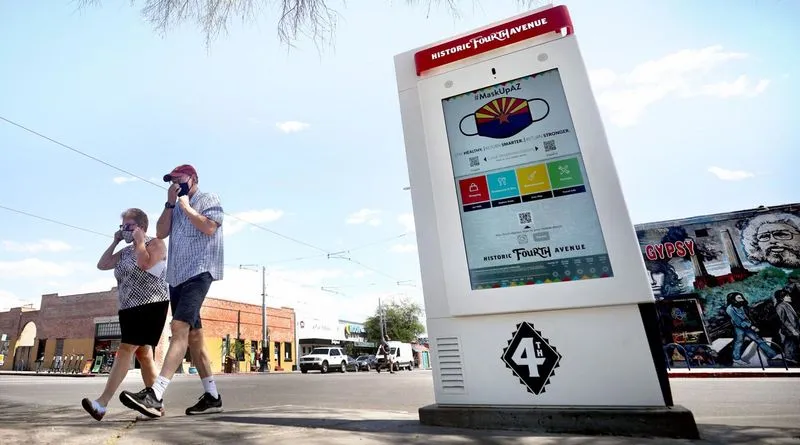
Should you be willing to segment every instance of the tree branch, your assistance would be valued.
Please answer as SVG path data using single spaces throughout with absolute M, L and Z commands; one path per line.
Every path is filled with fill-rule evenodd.
M 234 20 L 239 19 L 244 23 L 255 22 L 265 9 L 277 5 L 280 9 L 277 30 L 279 41 L 291 47 L 300 35 L 310 38 L 318 48 L 323 44 L 333 42 L 338 17 L 338 13 L 329 6 L 329 0 L 130 0 L 131 6 L 142 4 L 141 13 L 145 20 L 152 25 L 158 34 L 165 36 L 172 28 L 193 20 L 202 31 L 207 47 L 223 33 L 227 34 L 228 27 Z M 464 0 L 404 0 L 406 4 L 414 6 L 422 2 L 426 6 L 428 16 L 433 5 L 443 4 L 455 18 L 461 15 L 457 6 Z M 72 0 L 80 9 L 102 6 L 104 0 Z M 529 8 L 543 4 L 548 0 L 515 0 L 518 4 Z M 478 0 L 472 0 L 473 6 Z M 497 0 L 489 0 L 493 3 Z

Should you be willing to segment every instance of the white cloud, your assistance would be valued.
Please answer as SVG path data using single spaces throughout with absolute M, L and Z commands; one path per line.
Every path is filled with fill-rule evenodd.
M 416 252 L 417 248 L 416 244 L 408 243 L 403 244 L 394 244 L 389 250 L 390 252 L 395 253 L 405 253 Z
M 133 182 L 138 181 L 138 178 L 132 177 L 116 177 L 112 179 L 115 184 L 123 184 L 129 182 Z
M 72 246 L 63 241 L 43 239 L 37 242 L 23 243 L 12 241 L 2 241 L 2 246 L 6 251 L 15 252 L 33 253 L 48 252 L 54 253 L 67 251 L 72 249 Z
M 283 132 L 288 133 L 299 132 L 308 128 L 310 124 L 298 121 L 285 121 L 276 123 L 276 127 Z
M 405 228 L 406 232 L 411 233 L 415 233 L 415 224 L 414 217 L 413 213 L 405 213 L 398 216 L 397 221 Z
M 60 263 L 46 261 L 35 258 L 29 258 L 18 261 L 0 261 L 0 278 L 10 279 L 31 278 L 58 277 L 66 277 L 71 276 L 78 272 L 90 271 L 96 269 L 86 263 L 72 262 L 58 262 Z
M 367 224 L 372 226 L 376 226 L 380 225 L 382 221 L 378 216 L 381 212 L 378 210 L 373 210 L 365 208 L 353 213 L 347 217 L 346 222 L 348 224 Z
M 226 236 L 236 233 L 240 231 L 251 223 L 259 224 L 272 222 L 276 221 L 285 215 L 284 211 L 275 209 L 264 209 L 262 210 L 255 210 L 240 212 L 232 214 L 235 218 L 226 218 L 224 232 Z
M 649 106 L 672 95 L 688 98 L 702 96 L 724 99 L 738 96 L 743 97 L 753 97 L 764 92 L 771 82 L 766 78 L 754 83 L 745 75 L 741 75 L 734 81 L 716 81 L 710 82 L 705 78 L 717 68 L 726 63 L 747 58 L 748 54 L 723 50 L 722 46 L 715 45 L 699 49 L 685 49 L 654 60 L 647 61 L 636 66 L 628 73 L 620 74 L 606 68 L 590 71 L 589 75 L 600 107 L 607 113 L 611 123 L 621 127 L 628 127 L 636 124 Z
M 10 310 L 11 308 L 25 306 L 25 305 L 34 304 L 34 302 L 23 300 L 18 297 L 14 294 L 8 291 L 0 290 L 0 312 L 4 312 Z
M 613 71 L 609 69 L 605 68 L 603 69 L 592 70 L 587 74 L 589 74 L 591 85 L 592 83 L 593 88 L 607 88 L 613 85 L 617 78 L 617 74 Z
M 762 79 L 753 88 L 749 79 L 746 75 L 741 75 L 738 79 L 732 82 L 723 81 L 718 83 L 700 86 L 696 91 L 688 93 L 688 95 L 707 96 L 722 98 L 726 98 L 738 96 L 753 97 L 764 92 L 770 84 L 770 79 Z
M 367 270 L 358 270 L 354 272 L 352 276 L 355 278 L 363 278 L 367 276 L 372 274 L 374 272 Z
M 75 295 L 87 293 L 103 292 L 108 291 L 117 286 L 117 284 L 112 271 L 97 271 L 107 275 L 106 277 L 91 279 L 65 285 L 61 285 L 55 290 L 52 292 L 57 292 L 61 295 Z
M 713 174 L 718 178 L 722 180 L 729 181 L 738 181 L 749 178 L 754 177 L 754 173 L 746 171 L 740 170 L 729 170 L 714 166 L 708 168 L 708 171 Z

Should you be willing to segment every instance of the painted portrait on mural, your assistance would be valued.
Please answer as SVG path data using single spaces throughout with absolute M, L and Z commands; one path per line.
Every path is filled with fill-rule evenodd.
M 662 339 L 669 359 L 676 366 L 689 360 L 691 366 L 742 367 L 800 367 L 800 326 L 798 320 L 800 297 L 800 204 L 791 204 L 767 209 L 763 208 L 656 223 L 637 225 L 636 229 L 652 290 L 659 308 Z

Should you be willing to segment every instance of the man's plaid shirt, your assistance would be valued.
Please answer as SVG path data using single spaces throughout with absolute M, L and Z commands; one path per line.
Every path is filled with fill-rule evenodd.
M 167 273 L 166 280 L 170 286 L 175 287 L 189 279 L 204 272 L 209 272 L 214 280 L 219 280 L 223 279 L 224 259 L 223 234 L 223 221 L 224 215 L 220 200 L 216 194 L 198 191 L 189 199 L 190 206 L 203 216 L 220 224 L 214 234 L 209 236 L 197 229 L 178 205 L 173 209 L 172 222 L 169 240 Z

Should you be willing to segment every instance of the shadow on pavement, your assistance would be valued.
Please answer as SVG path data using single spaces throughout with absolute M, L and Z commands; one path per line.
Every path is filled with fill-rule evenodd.
M 299 417 L 246 417 L 221 415 L 213 418 L 213 422 L 223 422 L 303 428 L 337 430 L 357 433 L 366 432 L 413 434 L 432 436 L 468 436 L 478 443 L 516 443 L 512 439 L 529 438 L 533 436 L 523 431 L 489 431 L 425 426 L 414 420 L 359 420 L 337 419 L 311 419 Z M 800 429 L 789 429 L 746 427 L 736 427 L 724 425 L 704 425 L 699 425 L 702 439 L 698 441 L 680 440 L 670 440 L 675 443 L 688 443 L 753 444 L 762 440 L 782 438 L 787 439 L 800 439 Z M 627 440 L 634 444 L 647 439 L 627 438 L 619 436 L 600 436 L 574 437 L 540 433 L 534 435 L 543 439 L 549 438 L 559 443 L 582 444 L 595 444 L 606 438 L 609 444 Z M 490 437 L 507 439 L 500 442 L 492 441 Z M 419 443 L 431 443 L 426 440 Z M 402 443 L 408 443 L 403 438 Z
M 201 416 L 185 416 L 179 412 L 153 421 L 134 421 L 136 415 L 130 411 L 116 410 L 100 422 L 94 421 L 79 407 L 55 407 L 0 402 L 4 414 L 0 426 L 0 435 L 5 443 L 106 443 L 110 440 L 118 445 L 149 443 L 178 444 L 264 444 L 266 439 L 273 444 L 301 443 L 305 445 L 320 443 L 332 445 L 357 443 L 361 445 L 376 444 L 434 445 L 449 444 L 521 445 L 525 444 L 548 445 L 563 444 L 574 445 L 705 444 L 733 445 L 777 443 L 796 443 L 800 437 L 800 429 L 761 428 L 706 424 L 700 426 L 702 441 L 585 436 L 580 437 L 511 431 L 486 431 L 422 426 L 414 414 L 359 410 L 337 410 L 308 407 L 268 407 Z

